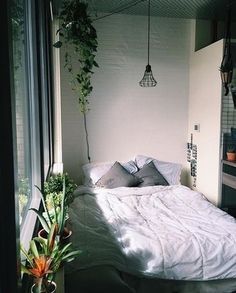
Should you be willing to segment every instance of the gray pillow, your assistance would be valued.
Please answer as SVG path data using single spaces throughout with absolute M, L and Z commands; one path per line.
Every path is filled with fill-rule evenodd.
M 109 171 L 100 178 L 95 185 L 99 187 L 109 188 L 110 189 L 123 186 L 125 187 L 129 187 L 136 186 L 141 182 L 139 178 L 138 178 L 132 174 L 129 173 L 119 162 L 115 162 L 113 166 L 109 169 Z
M 151 186 L 158 185 L 162 185 L 166 186 L 169 185 L 167 181 L 163 176 L 157 169 L 152 161 L 151 162 L 143 166 L 139 171 L 135 173 L 135 177 L 136 176 L 142 180 L 142 181 L 138 186 L 138 187 Z

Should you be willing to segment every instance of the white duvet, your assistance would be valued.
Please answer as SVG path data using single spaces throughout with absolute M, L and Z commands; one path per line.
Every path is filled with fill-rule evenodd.
M 70 220 L 73 232 L 73 244 L 84 252 L 72 265 L 71 269 L 85 268 L 105 264 L 113 265 L 118 269 L 139 276 L 146 276 L 170 279 L 201 280 L 232 278 L 236 278 L 236 223 L 235 219 L 213 205 L 201 194 L 180 185 L 173 186 L 157 186 L 138 188 L 92 189 L 81 187 L 77 190 L 77 196 L 70 208 Z

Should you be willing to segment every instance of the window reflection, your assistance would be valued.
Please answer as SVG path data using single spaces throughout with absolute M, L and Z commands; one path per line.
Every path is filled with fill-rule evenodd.
M 25 41 L 24 11 L 24 0 L 16 0 L 12 1 L 11 10 L 12 34 L 13 67 L 14 97 L 15 98 L 14 105 L 15 111 L 13 119 L 15 122 L 16 156 L 16 164 L 17 168 L 16 172 L 17 180 L 17 185 L 19 205 L 19 221 L 21 225 L 24 220 L 31 196 L 30 155 L 29 128 L 29 104 L 27 96 L 26 77 Z

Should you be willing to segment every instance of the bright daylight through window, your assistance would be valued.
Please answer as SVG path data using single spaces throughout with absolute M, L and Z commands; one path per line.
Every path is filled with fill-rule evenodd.
M 15 153 L 15 162 L 16 200 L 18 207 L 21 241 L 28 241 L 32 236 L 35 223 L 37 217 L 28 209 L 32 207 L 39 208 L 40 198 L 36 186 L 41 187 L 41 182 L 45 180 L 49 172 L 52 163 L 51 148 L 51 127 L 50 123 L 51 119 L 51 76 L 50 65 L 51 67 L 50 26 L 49 7 L 46 0 L 37 2 L 29 0 L 11 0 L 11 10 L 12 50 L 13 61 L 12 68 L 13 94 L 12 98 Z
M 23 224 L 31 198 L 31 191 L 32 189 L 30 155 L 31 157 L 29 130 L 29 104 L 26 80 L 26 63 L 25 54 L 26 56 L 25 47 L 25 25 L 24 18 L 23 0 L 19 0 L 12 5 L 11 13 L 12 27 L 12 34 L 13 64 L 14 80 L 15 102 L 15 117 L 16 151 L 16 164 L 17 172 L 16 170 L 18 192 L 19 214 L 19 221 L 21 225 Z

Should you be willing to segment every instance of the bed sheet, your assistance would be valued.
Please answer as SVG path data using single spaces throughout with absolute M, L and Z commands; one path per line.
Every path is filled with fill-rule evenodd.
M 76 192 L 76 198 L 70 208 L 70 222 L 73 231 L 72 240 L 74 245 L 83 251 L 82 256 L 70 265 L 69 271 L 101 265 L 111 265 L 122 271 L 141 277 L 145 277 L 179 280 L 208 280 L 232 278 L 236 278 L 236 223 L 235 219 L 209 202 L 203 195 L 182 185 L 173 185 L 171 186 L 157 186 L 137 188 L 129 188 L 123 187 L 112 189 L 93 189 L 81 186 Z

